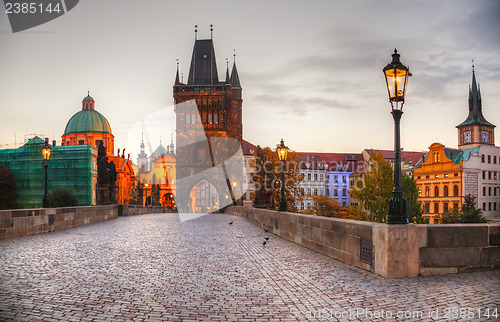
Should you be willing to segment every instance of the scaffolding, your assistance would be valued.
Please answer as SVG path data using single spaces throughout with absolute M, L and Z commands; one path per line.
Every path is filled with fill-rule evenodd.
M 67 187 L 75 191 L 79 201 L 78 206 L 87 206 L 95 203 L 95 191 L 94 187 L 96 175 L 96 164 L 97 154 L 96 149 L 88 145 L 79 145 L 75 146 L 58 146 L 52 147 L 48 168 L 48 191 L 50 192 L 61 187 Z M 8 167 L 13 173 L 16 184 L 16 200 L 18 208 L 41 208 L 44 195 L 45 173 L 41 150 L 45 141 L 37 137 L 29 140 L 21 148 L 0 150 L 0 163 Z

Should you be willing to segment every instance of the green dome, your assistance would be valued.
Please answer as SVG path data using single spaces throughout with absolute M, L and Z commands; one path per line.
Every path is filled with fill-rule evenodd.
M 83 133 L 90 132 L 107 133 L 112 134 L 110 125 L 106 118 L 100 113 L 95 110 L 91 109 L 82 110 L 72 116 L 68 122 L 65 129 L 64 134 L 65 135 L 72 133 Z
M 82 100 L 85 101 L 94 101 L 94 99 L 89 95 L 87 96 Z

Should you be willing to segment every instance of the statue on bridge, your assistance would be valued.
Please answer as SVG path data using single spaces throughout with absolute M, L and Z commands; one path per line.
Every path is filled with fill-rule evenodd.
M 271 199 L 272 189 L 270 188 L 272 179 L 271 177 L 272 173 L 266 173 L 265 168 L 267 158 L 264 154 L 259 144 L 255 153 L 256 157 L 256 173 L 253 174 L 253 180 L 255 184 L 256 191 L 255 192 L 255 198 L 253 204 L 254 207 L 259 208 L 272 209 Z

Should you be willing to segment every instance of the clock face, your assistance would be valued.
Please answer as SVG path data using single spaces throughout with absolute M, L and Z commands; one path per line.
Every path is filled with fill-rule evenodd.
M 471 142 L 471 134 L 472 133 L 468 132 L 464 134 L 464 141 L 467 143 Z
M 487 132 L 483 133 L 482 134 L 482 141 L 484 142 L 488 142 L 488 140 L 489 136 Z

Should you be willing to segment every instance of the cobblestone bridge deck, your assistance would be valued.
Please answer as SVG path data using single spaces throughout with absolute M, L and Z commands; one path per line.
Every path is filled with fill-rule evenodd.
M 265 232 L 242 218 L 225 214 L 210 215 L 181 223 L 176 214 L 151 214 L 131 217 L 121 217 L 115 220 L 51 233 L 4 240 L 0 241 L 0 320 L 223 320 L 258 320 L 262 321 L 295 320 L 382 320 L 390 316 L 398 320 L 456 320 L 462 316 L 469 320 L 495 320 L 495 310 L 500 310 L 500 271 L 468 273 L 455 275 L 398 279 L 386 279 L 326 257 Z M 263 246 L 264 237 L 269 237 L 267 245 Z

